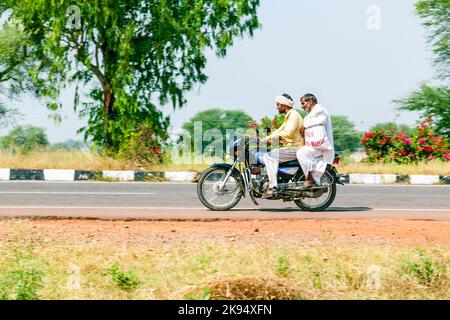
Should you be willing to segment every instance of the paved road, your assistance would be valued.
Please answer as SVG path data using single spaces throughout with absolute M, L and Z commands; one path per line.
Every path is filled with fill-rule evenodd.
M 410 219 L 433 220 L 450 220 L 450 186 L 378 186 L 354 185 L 338 186 L 338 192 L 335 202 L 325 213 L 308 213 L 300 211 L 293 203 L 284 203 L 280 201 L 260 201 L 260 206 L 256 207 L 246 198 L 231 212 L 213 212 L 204 208 L 196 196 L 196 184 L 164 183 L 136 183 L 66 182 L 48 182 L 10 181 L 0 183 L 0 217 L 74 217 L 109 219 L 114 219 L 197 220 L 207 220 L 230 219 L 234 220 L 273 219 Z

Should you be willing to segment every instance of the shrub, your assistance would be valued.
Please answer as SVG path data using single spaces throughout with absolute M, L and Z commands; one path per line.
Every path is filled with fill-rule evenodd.
M 112 280 L 121 288 L 125 290 L 131 290 L 136 289 L 139 285 L 140 283 L 133 271 L 121 271 L 120 268 L 119 264 L 115 263 L 108 270 L 112 276 Z
M 129 160 L 140 165 L 153 164 L 161 164 L 167 159 L 167 152 L 163 150 L 163 144 L 162 140 L 151 127 L 143 123 L 138 129 L 127 133 L 125 140 L 127 142 L 122 144 L 117 157 L 124 159 Z
M 5 274 L 0 277 L 0 300 L 9 300 L 13 299 L 18 300 L 39 300 L 38 289 L 43 288 L 43 280 L 44 276 L 43 272 L 36 267 L 31 256 L 16 252 L 15 256 L 11 264 L 11 268 Z
M 430 258 L 426 251 L 422 249 L 417 249 L 417 256 L 413 258 L 407 258 L 404 262 L 400 270 L 401 274 L 406 274 L 413 277 L 421 284 L 426 286 L 430 286 L 437 285 L 441 282 L 445 282 L 446 278 L 446 267 L 441 261 Z
M 18 126 L 10 131 L 8 135 L 1 138 L 0 145 L 5 149 L 11 149 L 17 151 L 21 153 L 27 153 L 34 150 L 39 149 L 46 148 L 49 144 L 48 139 L 44 129 L 43 128 L 27 125 L 25 126 Z
M 364 161 L 371 163 L 377 162 L 405 164 L 438 159 L 446 161 L 450 161 L 449 143 L 445 137 L 436 135 L 434 130 L 434 126 L 431 118 L 427 118 L 418 124 L 417 129 L 408 136 L 403 130 L 396 131 L 395 129 L 388 130 L 378 129 L 374 129 L 365 133 L 361 143 L 365 147 L 367 156 Z
M 275 268 L 277 274 L 282 277 L 286 277 L 289 273 L 290 269 L 290 264 L 288 256 L 286 254 L 282 254 L 278 256 L 277 261 Z
M 3 300 L 8 300 L 12 298 L 18 300 L 38 300 L 39 298 L 37 290 L 42 287 L 43 276 L 42 272 L 38 270 L 33 268 L 34 269 L 27 270 L 19 269 L 11 271 L 3 277 L 2 281 L 2 288 L 0 294 L 0 298 Z

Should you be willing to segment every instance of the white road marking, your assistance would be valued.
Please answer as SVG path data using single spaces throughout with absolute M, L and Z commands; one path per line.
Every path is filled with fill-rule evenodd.
M 34 206 L 0 206 L 0 209 L 98 209 L 117 210 L 115 209 L 124 210 L 180 210 L 203 210 L 203 209 L 207 210 L 207 208 L 194 208 L 160 207 L 108 207 L 76 206 Z
M 154 182 L 132 181 L 116 181 L 112 182 L 98 181 L 86 181 L 82 180 L 72 181 L 63 181 L 29 180 L 8 180 L 6 181 L 0 181 L 0 184 L 58 184 L 81 185 L 89 185 L 87 184 L 99 185 L 103 184 L 108 185 L 112 185 L 116 184 L 119 185 L 123 184 L 142 185 L 197 185 L 193 182 Z
M 446 209 L 442 208 L 432 209 L 434 208 L 422 208 L 424 209 L 417 208 L 413 209 L 403 208 L 373 208 L 372 211 L 411 211 L 415 212 L 428 211 L 449 212 L 450 212 L 450 208 Z
M 9 180 L 7 181 L 0 181 L 0 184 L 64 184 L 77 185 L 88 184 L 97 184 L 95 185 L 105 184 L 109 185 L 114 184 L 118 184 L 149 185 L 197 185 L 193 182 L 149 182 L 135 181 L 123 182 L 117 181 L 113 182 L 95 181 L 85 181 L 81 180 L 77 181 L 56 181 L 34 180 Z M 411 187 L 418 188 L 422 187 L 431 188 L 450 188 L 450 185 L 418 185 L 396 184 L 346 184 L 343 186 L 339 185 L 338 187 L 383 187 L 381 188 L 390 187 Z
M 0 206 L 0 209 L 96 209 L 119 210 L 209 210 L 204 207 L 193 207 L 189 208 L 177 207 L 104 207 L 82 206 L 31 206 Z M 430 212 L 450 212 L 450 208 L 446 209 L 442 208 L 435 208 L 437 209 L 429 208 L 418 209 L 398 208 L 372 208 L 369 210 L 360 210 L 365 212 L 384 211 L 402 211 L 421 212 L 425 211 Z M 282 210 L 283 208 L 264 208 L 254 207 L 252 208 L 235 208 L 241 211 L 243 210 L 268 209 Z M 335 213 L 339 213 L 340 211 L 332 211 Z M 293 208 L 285 208 L 288 210 Z M 330 208 L 333 209 L 340 209 L 338 208 Z M 341 211 L 345 213 L 346 210 Z
M 67 192 L 47 191 L 0 191 L 0 194 L 58 194 L 71 195 L 69 194 L 78 195 L 155 195 L 155 193 L 141 192 L 143 193 L 125 192 Z

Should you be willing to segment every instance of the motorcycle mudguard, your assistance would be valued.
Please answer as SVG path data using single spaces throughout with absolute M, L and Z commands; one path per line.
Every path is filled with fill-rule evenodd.
M 235 173 L 238 178 L 240 186 L 241 189 L 244 197 L 245 197 L 246 192 L 245 183 L 243 178 L 240 172 L 235 168 L 234 167 L 233 173 Z M 211 167 L 223 169 L 227 171 L 228 171 L 231 169 L 232 165 L 227 164 L 223 163 L 224 164 L 213 164 Z
M 328 166 L 327 171 L 330 173 L 337 184 L 343 185 L 345 184 L 341 182 L 338 175 L 337 171 L 335 167 L 331 167 L 333 168 L 331 170 Z

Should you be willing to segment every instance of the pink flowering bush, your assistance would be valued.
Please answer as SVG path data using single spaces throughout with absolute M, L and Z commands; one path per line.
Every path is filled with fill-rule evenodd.
M 168 160 L 168 153 L 164 149 L 161 140 L 152 128 L 145 124 L 141 124 L 137 130 L 129 132 L 126 137 L 128 142 L 122 146 L 118 153 L 119 157 L 129 160 L 139 165 L 160 164 Z
M 388 163 L 392 162 L 401 164 L 406 163 L 418 163 L 416 162 L 438 159 L 446 161 L 450 161 L 450 146 L 446 138 L 435 134 L 434 130 L 434 126 L 431 118 L 427 118 L 419 123 L 415 131 L 408 137 L 402 129 L 401 131 L 376 129 L 365 133 L 361 143 L 365 147 L 367 156 L 364 161 L 372 163 L 375 162 L 383 162 Z

